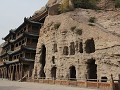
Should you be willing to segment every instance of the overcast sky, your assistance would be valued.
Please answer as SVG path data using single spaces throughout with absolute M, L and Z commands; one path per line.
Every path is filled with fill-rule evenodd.
M 24 17 L 28 17 L 32 16 L 35 11 L 39 9 L 46 4 L 48 0 L 1 0 L 0 3 L 0 44 L 5 41 L 2 40 L 3 36 L 4 37 L 8 34 L 10 29 L 14 29 L 18 27 L 24 20 Z

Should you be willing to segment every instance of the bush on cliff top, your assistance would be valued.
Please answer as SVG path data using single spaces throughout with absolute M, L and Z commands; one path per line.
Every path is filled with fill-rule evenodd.
M 69 2 L 69 0 L 64 0 L 62 4 L 60 5 L 59 9 L 60 13 L 64 13 L 70 11 Z
M 96 5 L 99 0 L 72 0 L 72 4 L 73 3 L 75 8 L 79 8 L 90 9 L 97 9 L 98 8 L 97 5 Z
M 115 6 L 116 8 L 120 8 L 120 0 L 115 0 Z

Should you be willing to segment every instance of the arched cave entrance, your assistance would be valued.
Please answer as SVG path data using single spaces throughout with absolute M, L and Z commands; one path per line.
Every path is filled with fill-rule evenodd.
M 46 76 L 44 70 L 44 69 L 46 62 L 46 49 L 45 45 L 42 45 L 41 51 L 40 62 L 40 63 L 42 66 L 41 65 L 40 76 L 41 78 L 45 78 Z
M 52 79 L 56 79 L 56 72 L 57 68 L 55 67 L 54 66 L 51 70 L 51 75 Z
M 86 53 L 94 53 L 95 51 L 95 44 L 93 38 L 92 39 L 88 39 L 85 43 L 86 47 L 85 45 L 85 49 Z
M 75 66 L 71 66 L 70 69 L 70 80 L 76 80 L 76 70 Z
M 95 64 L 95 60 L 93 59 L 89 59 L 87 63 L 88 65 L 88 78 L 90 81 L 96 81 L 97 79 L 97 65 Z M 95 80 L 92 80 L 93 78 Z M 90 80 L 90 79 L 91 79 L 91 80 Z

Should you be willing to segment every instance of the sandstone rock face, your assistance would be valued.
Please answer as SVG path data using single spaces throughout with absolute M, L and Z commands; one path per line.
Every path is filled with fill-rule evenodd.
M 98 4 L 98 8 L 99 7 L 102 9 L 107 9 L 111 10 L 115 8 L 114 1 L 115 0 L 100 0 Z
M 41 9 L 34 12 L 33 16 L 37 15 L 43 12 L 46 8 L 47 7 L 42 7 Z
M 55 4 L 57 4 L 57 1 L 59 0 L 49 0 L 47 4 L 49 7 Z
M 113 10 L 115 8 L 114 1 L 112 0 L 100 0 L 97 5 L 99 8 L 107 10 Z M 61 4 L 63 0 L 49 0 L 47 4 L 45 4 L 49 7 L 55 6 L 55 7 L 57 8 L 59 7 L 56 7 L 57 4 Z M 44 7 L 41 8 L 41 9 L 34 12 L 33 16 L 40 14 L 44 11 L 46 10 L 46 6 Z M 53 15 L 54 11 L 56 15 L 56 10 L 57 10 L 59 9 L 52 8 L 52 9 L 49 10 L 53 12 L 52 13 Z M 70 7 L 73 9 L 73 5 L 74 6 L 71 1 L 72 0 L 69 0 Z M 53 10 L 55 9 L 55 11 Z
M 119 24 L 120 19 L 119 16 L 120 12 L 109 11 L 107 12 L 102 11 L 100 12 L 96 12 L 92 10 L 78 9 L 74 11 L 58 15 L 51 16 L 49 15 L 46 19 L 43 27 L 41 28 L 38 41 L 36 55 L 34 68 L 33 77 L 42 78 L 40 77 L 53 78 L 61 79 L 76 78 L 82 80 L 83 80 L 87 77 L 89 79 L 94 79 L 98 78 L 99 79 L 104 78 L 111 79 L 110 75 L 113 74 L 114 78 L 114 79 L 118 79 L 118 77 L 120 70 L 120 37 L 119 28 L 120 22 Z M 90 23 L 89 21 L 91 17 L 95 17 L 95 23 Z M 111 15 L 109 14 L 112 13 Z

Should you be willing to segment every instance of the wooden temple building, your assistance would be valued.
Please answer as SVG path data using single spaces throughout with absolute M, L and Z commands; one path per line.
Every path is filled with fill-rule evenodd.
M 1 45 L 0 61 L 0 78 L 3 78 L 11 80 L 21 80 L 27 75 L 29 75 L 29 78 L 32 74 L 32 71 L 34 67 L 35 56 L 36 52 L 36 48 L 39 36 L 39 33 L 40 29 L 42 26 L 46 17 L 48 14 L 47 10 L 46 10 L 40 14 L 32 16 L 33 17 L 28 18 L 24 18 L 24 22 L 16 29 L 12 30 L 10 30 L 8 35 L 2 39 L 6 40 L 5 41 L 4 44 Z

